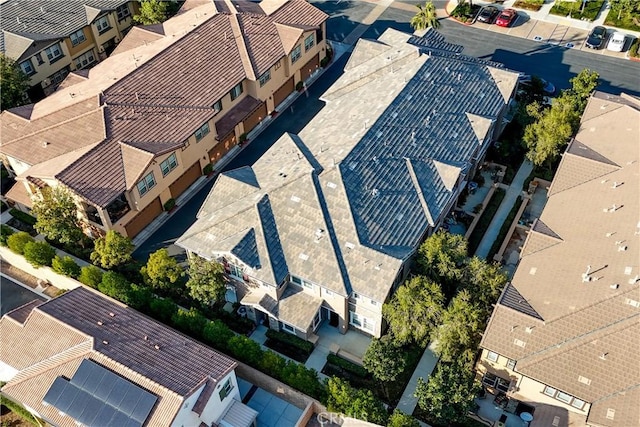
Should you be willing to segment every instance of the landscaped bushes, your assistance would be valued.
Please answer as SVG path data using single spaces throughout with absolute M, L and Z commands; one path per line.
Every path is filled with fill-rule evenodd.
M 34 241 L 32 242 L 28 242 L 24 247 L 24 257 L 31 265 L 37 268 L 43 266 L 51 266 L 53 258 L 55 257 L 55 249 L 45 242 L 39 241 Z
M 62 257 L 55 256 L 52 262 L 52 269 L 57 273 L 64 275 L 68 277 L 76 278 L 80 275 L 81 271 L 80 266 L 69 256 Z
M 15 233 L 7 237 L 7 245 L 11 251 L 20 255 L 24 255 L 24 251 L 26 244 L 35 241 L 27 232 L 19 232 Z
M 550 10 L 550 13 L 556 15 L 565 17 L 570 16 L 571 18 L 580 19 L 591 21 L 595 20 L 604 3 L 604 0 L 593 0 L 585 3 L 583 8 L 583 1 L 557 1 Z
M 299 349 L 310 354 L 314 349 L 314 345 L 310 342 L 302 339 L 294 335 L 284 332 L 269 329 L 266 333 L 267 338 L 282 342 Z
M 14 230 L 10 227 L 8 225 L 2 224 L 0 226 L 0 246 L 7 246 L 7 241 L 8 237 L 14 234 Z
M 92 265 L 88 265 L 81 268 L 78 280 L 82 283 L 93 288 L 97 289 L 102 280 L 103 272 L 97 267 Z
M 327 361 L 331 364 L 359 377 L 366 378 L 369 374 L 365 368 L 361 366 L 333 354 L 329 354 L 327 357 Z
M 10 214 L 15 218 L 20 221 L 28 225 L 33 226 L 36 224 L 36 218 L 24 212 L 18 210 L 14 208 L 10 210 Z

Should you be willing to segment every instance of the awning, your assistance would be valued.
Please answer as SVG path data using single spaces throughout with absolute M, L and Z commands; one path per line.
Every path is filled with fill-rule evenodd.
M 223 414 L 221 418 L 217 422 L 218 425 L 222 427 L 250 427 L 259 414 L 256 411 L 240 402 L 234 399 L 231 404 Z

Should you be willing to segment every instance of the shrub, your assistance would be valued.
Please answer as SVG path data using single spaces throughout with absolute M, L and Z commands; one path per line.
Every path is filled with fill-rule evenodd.
M 327 404 L 327 410 L 334 412 L 339 412 L 352 417 L 377 424 L 385 425 L 389 416 L 381 401 L 375 398 L 371 390 L 355 389 L 346 381 L 335 377 L 328 379 L 327 388 L 328 393 Z
M 204 341 L 214 347 L 223 351 L 228 351 L 229 348 L 228 343 L 235 334 L 221 321 L 216 319 L 212 321 L 207 322 L 202 333 Z
M 8 237 L 14 234 L 14 230 L 12 228 L 5 224 L 1 224 L 0 227 L 0 246 L 7 246 L 7 241 Z
M 640 45 L 640 38 L 636 38 L 629 50 L 629 56 L 635 58 L 640 57 L 639 53 L 638 53 Z
M 248 136 L 249 135 L 245 132 L 239 136 L 239 143 L 243 143 L 247 140 Z
M 80 269 L 80 273 L 78 279 L 82 283 L 93 288 L 98 288 L 98 287 L 102 280 L 103 272 L 98 267 L 91 265 L 85 266 Z
M 213 172 L 214 167 L 212 163 L 208 163 L 203 169 L 203 174 L 206 175 L 211 174 L 209 173 Z
M 9 208 L 7 204 L 4 202 L 0 201 L 0 212 L 4 212 Z M 3 170 L 4 172 L 4 169 Z
M 310 354 L 314 349 L 314 345 L 310 342 L 304 340 L 294 335 L 284 332 L 269 329 L 266 333 L 267 338 L 282 342 L 286 344 L 297 348 Z
M 15 233 L 7 237 L 7 245 L 11 251 L 18 254 L 23 255 L 26 244 L 35 241 L 27 232 L 19 232 Z
M 230 339 L 228 343 L 229 349 L 232 355 L 240 360 L 253 366 L 258 366 L 264 355 L 264 351 L 258 343 L 245 336 L 237 335 Z
M 260 370 L 273 376 L 277 375 L 281 376 L 287 364 L 287 362 L 283 357 L 276 353 L 272 351 L 265 351 L 262 359 L 259 366 Z
M 333 354 L 329 354 L 327 357 L 327 361 L 332 364 L 350 373 L 362 378 L 366 378 L 369 374 L 365 368 L 361 366 Z
M 175 207 L 176 206 L 176 202 L 175 199 L 171 198 L 164 203 L 164 209 L 165 211 L 169 211 Z
M 324 395 L 325 391 L 318 379 L 317 372 L 313 369 L 308 369 L 302 364 L 292 361 L 288 361 L 282 371 L 282 374 L 280 380 L 303 392 L 320 400 L 324 400 Z
M 201 339 L 207 320 L 197 309 L 193 308 L 187 311 L 187 310 L 180 309 L 172 316 L 171 320 L 174 326 L 181 331 L 198 339 Z
M 132 283 L 127 293 L 125 303 L 136 310 L 144 312 L 148 312 L 149 307 L 149 303 L 152 299 L 153 295 L 152 291 L 148 287 L 133 283 Z
M 150 312 L 153 317 L 159 320 L 164 323 L 170 323 L 171 319 L 176 314 L 178 310 L 178 306 L 174 302 L 169 299 L 165 298 L 153 298 L 150 302 Z
M 55 256 L 52 262 L 52 267 L 55 272 L 69 277 L 76 278 L 81 274 L 80 266 L 76 263 L 74 259 L 69 256 L 66 256 L 62 258 L 58 256 Z
M 131 285 L 125 278 L 117 273 L 109 271 L 103 274 L 101 282 L 98 286 L 98 290 L 108 296 L 126 303 L 128 295 Z
M 30 215 L 14 208 L 10 210 L 10 214 L 15 218 L 20 221 L 31 226 L 32 226 L 36 225 L 37 219 L 31 215 Z
M 55 249 L 45 242 L 39 241 L 34 241 L 32 242 L 28 242 L 24 247 L 24 257 L 31 265 L 37 268 L 43 266 L 51 266 L 53 258 L 55 257 Z
M 295 88 L 297 91 L 301 91 L 303 89 L 304 85 L 303 81 L 299 81 L 298 83 L 297 81 Z

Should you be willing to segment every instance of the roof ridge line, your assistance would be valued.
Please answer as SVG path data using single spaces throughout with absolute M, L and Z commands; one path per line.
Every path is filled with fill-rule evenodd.
M 607 395 L 601 397 L 592 401 L 591 403 L 592 407 L 594 403 L 602 401 L 616 395 L 620 394 L 625 393 L 634 389 L 639 388 L 640 388 L 640 383 L 636 384 L 635 384 L 623 389 L 617 390 Z
M 412 184 L 417 193 L 418 198 L 423 209 L 423 213 L 424 213 L 430 225 L 434 227 L 435 223 L 428 206 L 427 202 L 425 198 L 421 187 L 418 181 L 417 176 L 413 167 L 411 159 L 407 157 L 404 157 L 405 163 L 407 167 Z
M 239 20 L 237 13 L 231 13 L 228 18 L 233 35 L 240 55 L 239 54 L 246 76 L 251 80 L 256 80 L 256 74 L 252 60 L 248 50 L 244 34 L 244 29 Z

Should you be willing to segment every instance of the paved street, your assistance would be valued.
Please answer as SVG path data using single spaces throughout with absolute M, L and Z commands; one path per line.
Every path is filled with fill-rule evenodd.
M 559 89 L 569 88 L 569 79 L 585 68 L 590 68 L 598 72 L 601 78 L 600 90 L 615 93 L 624 92 L 640 95 L 640 68 L 637 63 L 592 52 L 563 48 L 505 34 L 484 30 L 477 25 L 469 26 L 462 25 L 450 19 L 442 19 L 440 31 L 450 42 L 463 45 L 465 54 L 499 62 L 512 69 L 538 75 L 550 81 Z M 324 105 L 318 98 L 340 75 L 349 55 L 344 55 L 308 91 L 309 97 L 302 96 L 293 104 L 292 108 L 285 111 L 232 161 L 224 169 L 229 170 L 254 163 L 284 132 L 298 132 Z M 167 222 L 136 250 L 134 257 L 145 262 L 149 254 L 174 242 L 195 220 L 195 215 L 213 185 L 213 180 L 204 187 Z M 356 30 L 363 20 L 375 9 L 377 2 L 367 1 L 310 1 L 331 15 L 327 25 L 328 39 L 341 42 Z M 406 32 L 412 32 L 408 22 L 414 14 L 414 5 L 419 1 L 393 2 L 364 33 L 364 38 L 376 38 L 389 27 Z M 444 10 L 445 1 L 435 1 L 438 10 Z

